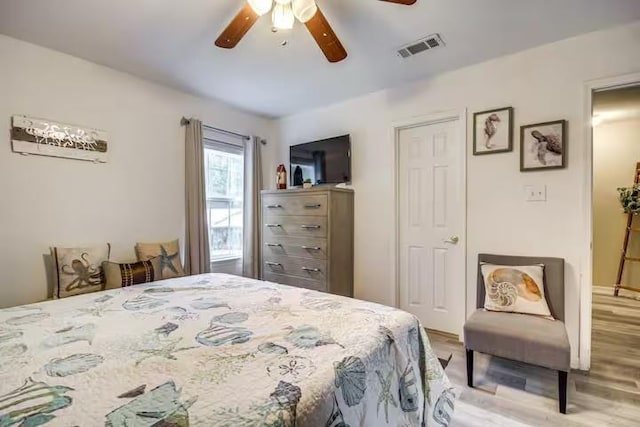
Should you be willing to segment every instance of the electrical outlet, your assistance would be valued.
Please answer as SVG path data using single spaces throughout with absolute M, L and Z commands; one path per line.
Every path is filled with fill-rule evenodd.
M 528 185 L 524 186 L 525 200 L 530 202 L 539 201 L 546 201 L 546 185 Z

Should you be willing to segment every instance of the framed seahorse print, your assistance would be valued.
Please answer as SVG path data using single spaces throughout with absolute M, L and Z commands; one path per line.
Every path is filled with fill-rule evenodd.
M 493 154 L 513 151 L 513 107 L 502 108 L 474 113 L 473 118 L 473 155 Z

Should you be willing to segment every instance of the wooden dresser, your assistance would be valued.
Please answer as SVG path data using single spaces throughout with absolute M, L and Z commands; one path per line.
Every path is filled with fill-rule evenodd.
M 261 192 L 262 216 L 262 278 L 268 281 L 346 296 L 353 297 L 354 194 L 352 190 L 320 185 L 311 189 L 267 190 Z

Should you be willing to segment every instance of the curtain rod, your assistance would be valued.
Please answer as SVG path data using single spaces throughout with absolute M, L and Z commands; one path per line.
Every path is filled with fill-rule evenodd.
M 251 138 L 250 136 L 237 133 L 218 128 L 211 126 L 202 124 L 202 128 L 225 134 L 238 137 L 243 139 L 244 140 L 250 140 Z M 184 117 L 183 117 L 180 122 L 182 126 L 185 126 L 189 124 L 190 120 Z M 266 145 L 266 141 L 264 140 L 259 141 L 264 145 Z

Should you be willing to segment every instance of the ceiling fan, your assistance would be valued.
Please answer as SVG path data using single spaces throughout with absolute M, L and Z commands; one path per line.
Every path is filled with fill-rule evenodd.
M 217 39 L 215 45 L 221 48 L 230 49 L 234 48 L 259 18 L 272 10 L 272 21 L 275 29 L 292 29 L 296 19 L 305 25 L 326 57 L 328 61 L 332 63 L 342 61 L 347 57 L 347 53 L 342 44 L 314 0 L 248 0 L 245 5 Z M 418 0 L 379 0 L 404 5 L 413 5 Z

